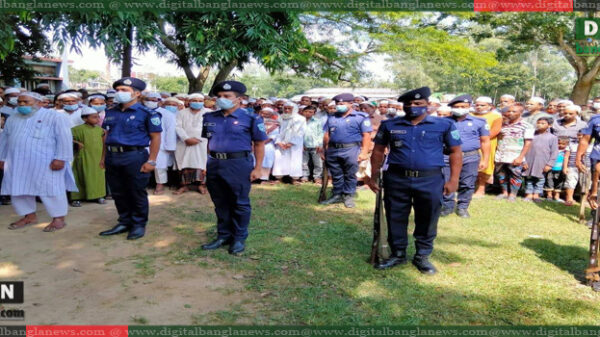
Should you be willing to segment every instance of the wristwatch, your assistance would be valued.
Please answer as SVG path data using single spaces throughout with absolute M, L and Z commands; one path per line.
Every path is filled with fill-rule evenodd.
M 146 162 L 152 166 L 156 166 L 157 162 L 156 164 L 156 161 L 152 161 L 150 160 Z

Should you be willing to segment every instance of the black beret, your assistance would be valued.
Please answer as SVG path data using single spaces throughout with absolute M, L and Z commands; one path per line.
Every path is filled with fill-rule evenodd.
M 209 94 L 211 96 L 215 95 L 220 92 L 225 91 L 232 91 L 240 94 L 244 94 L 247 90 L 245 85 L 243 83 L 235 81 L 224 81 L 215 85 L 211 90 Z
M 472 103 L 472 99 L 471 95 L 467 94 L 463 95 L 461 95 L 454 98 L 448 103 L 448 106 L 452 106 L 457 103 L 467 103 L 471 104 Z
M 140 91 L 143 91 L 146 87 L 146 83 L 143 81 L 139 79 L 131 77 L 124 77 L 114 82 L 112 87 L 115 89 L 119 86 L 128 86 Z
M 343 93 L 338 95 L 337 95 L 332 98 L 335 102 L 348 102 L 352 103 L 354 99 L 354 96 L 350 93 Z
M 416 89 L 403 93 L 400 97 L 399 95 L 398 101 L 406 104 L 413 100 L 424 99 L 428 99 L 431 94 L 431 91 L 429 87 L 422 87 L 417 89 Z

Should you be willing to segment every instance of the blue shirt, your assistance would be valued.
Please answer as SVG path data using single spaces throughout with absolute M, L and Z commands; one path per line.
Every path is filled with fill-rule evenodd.
M 339 115 L 332 115 L 328 117 L 327 121 L 323 127 L 324 131 L 329 133 L 329 141 L 335 143 L 345 143 L 362 142 L 363 134 L 372 132 L 372 126 L 369 117 L 355 111 L 351 111 L 347 116 Z
M 267 139 L 266 130 L 265 126 L 261 117 L 257 115 L 249 113 L 241 108 L 239 108 L 227 116 L 224 115 L 222 110 L 207 113 L 203 115 L 203 122 L 202 137 L 209 140 L 208 147 L 209 151 L 230 153 L 233 152 L 252 151 L 252 141 L 263 141 Z
M 138 103 L 136 103 L 122 112 L 119 105 L 106 110 L 104 120 L 102 126 L 108 132 L 106 140 L 106 145 L 137 146 L 141 146 L 145 147 L 149 145 L 150 139 L 150 133 L 162 132 L 161 121 L 161 115 L 158 113 Z
M 398 118 L 382 121 L 375 139 L 375 144 L 382 145 L 390 147 L 390 152 L 388 156 L 388 163 L 400 165 L 405 169 L 414 170 L 426 170 L 444 167 L 444 160 L 443 153 L 444 145 L 448 148 L 461 145 L 460 133 L 455 124 L 451 119 L 428 116 L 417 125 L 413 125 L 410 120 L 403 118 Z
M 485 119 L 484 119 L 469 115 L 463 120 L 458 121 L 453 117 L 447 117 L 455 122 L 457 128 L 460 134 L 460 138 L 462 142 L 461 148 L 463 152 L 467 152 L 481 149 L 481 142 L 480 137 L 490 135 L 489 128 Z
M 600 144 L 600 115 L 596 115 L 591 117 L 592 118 L 588 121 L 587 128 L 581 129 L 580 133 L 584 135 L 591 135 L 591 140 L 593 139 L 596 144 Z M 595 145 L 589 157 L 593 160 L 600 160 L 600 149 Z

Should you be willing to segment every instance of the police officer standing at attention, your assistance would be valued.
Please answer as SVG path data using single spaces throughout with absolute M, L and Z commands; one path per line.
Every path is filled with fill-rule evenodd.
M 217 218 L 217 239 L 201 247 L 205 250 L 213 250 L 229 243 L 229 254 L 237 254 L 243 252 L 245 248 L 245 241 L 248 236 L 248 227 L 251 215 L 251 206 L 249 196 L 252 181 L 260 178 L 263 159 L 265 142 L 267 138 L 266 131 L 262 118 L 241 108 L 242 95 L 247 91 L 244 84 L 234 81 L 225 81 L 215 85 L 211 91 L 211 95 L 216 94 L 218 98 L 216 103 L 219 110 L 204 114 L 203 119 L 202 137 L 208 139 L 208 147 L 209 155 L 206 172 L 207 186 L 209 193 L 214 204 Z
M 118 224 L 111 229 L 100 233 L 101 237 L 128 232 L 127 240 L 134 240 L 143 237 L 148 219 L 149 207 L 148 197 L 146 189 L 150 176 L 156 165 L 156 159 L 160 145 L 162 128 L 160 114 L 146 107 L 140 103 L 142 92 L 146 87 L 146 83 L 136 78 L 126 77 L 114 82 L 113 87 L 116 91 L 115 102 L 119 104 L 106 110 L 103 127 L 107 132 L 105 140 L 105 157 L 106 177 L 119 215 Z M 150 154 L 146 149 L 149 145 Z
M 415 228 L 414 232 L 416 252 L 412 262 L 421 273 L 428 274 L 436 274 L 436 267 L 427 259 L 433 250 L 433 242 L 437 233 L 437 225 L 442 202 L 442 195 L 456 192 L 462 161 L 462 155 L 460 135 L 453 121 L 449 119 L 427 116 L 428 98 L 431 93 L 427 86 L 404 93 L 398 100 L 404 104 L 405 117 L 383 121 L 375 138 L 375 144 L 371 159 L 372 171 L 369 187 L 376 193 L 379 189 L 377 178 L 384 159 L 384 152 L 389 146 L 388 167 L 383 176 L 384 199 L 388 229 L 388 239 L 392 254 L 390 258 L 377 265 L 376 269 L 386 269 L 407 262 L 406 249 L 408 245 L 407 231 L 409 215 L 413 206 L 415 213 Z M 450 180 L 446 184 L 442 174 L 444 145 L 448 148 L 451 173 Z
M 485 119 L 475 117 L 469 114 L 472 101 L 471 95 L 462 95 L 454 98 L 448 104 L 451 108 L 452 116 L 448 118 L 454 121 L 459 132 L 462 143 L 463 161 L 459 179 L 458 192 L 458 201 L 456 207 L 456 213 L 459 217 L 468 218 L 470 217 L 468 210 L 475 188 L 478 172 L 486 169 L 489 163 L 490 145 L 490 136 L 489 127 Z M 455 207 L 455 193 L 448 195 L 444 195 L 441 216 L 446 216 L 453 212 Z M 446 182 L 450 179 L 450 167 L 447 162 L 443 172 Z
M 332 98 L 336 103 L 336 111 L 334 115 L 329 116 L 324 126 L 324 146 L 326 165 L 332 177 L 333 189 L 332 197 L 320 203 L 324 205 L 339 203 L 344 203 L 345 207 L 350 208 L 356 207 L 353 198 L 356 190 L 359 162 L 369 159 L 369 151 L 372 128 L 370 119 L 366 113 L 354 111 L 352 107 L 354 96 L 349 93 L 343 93 Z

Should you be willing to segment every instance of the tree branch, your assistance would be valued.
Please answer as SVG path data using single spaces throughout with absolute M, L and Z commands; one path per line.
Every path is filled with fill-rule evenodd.
M 344 68 L 343 66 L 337 63 L 326 56 L 321 54 L 317 52 L 315 52 L 311 55 L 323 61 L 327 64 L 343 70 Z M 301 48 L 297 50 L 303 53 L 307 53 L 310 51 L 309 50 L 305 48 Z
M 574 68 L 577 72 L 580 78 L 582 76 L 586 73 L 587 65 L 584 59 L 577 55 L 575 51 L 572 47 L 566 44 L 564 40 L 564 36 L 562 31 L 559 30 L 557 40 L 558 44 L 561 50 L 569 62 Z

